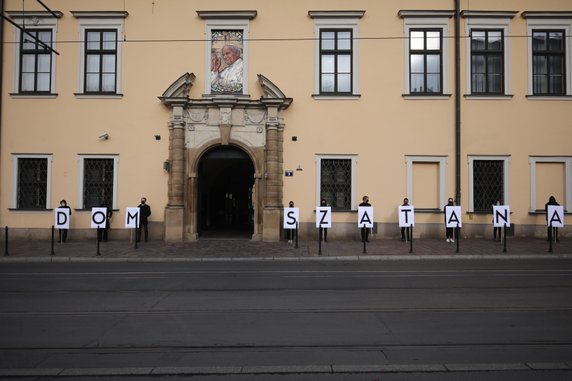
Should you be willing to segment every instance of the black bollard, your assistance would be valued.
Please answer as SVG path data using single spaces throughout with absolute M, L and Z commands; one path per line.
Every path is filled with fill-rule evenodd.
M 8 226 L 6 226 L 5 229 L 5 247 L 4 256 L 9 256 L 8 245 Z
M 102 255 L 100 253 L 100 229 L 98 226 L 97 231 L 97 236 L 96 240 L 97 244 L 97 251 L 96 255 L 98 256 Z
M 51 230 L 51 250 L 50 255 L 55 255 L 54 245 L 55 239 L 55 230 L 54 225 L 52 225 Z
M 363 249 L 362 253 L 365 253 L 363 254 L 367 253 L 367 252 L 366 243 L 367 245 L 365 238 L 363 241 Z
M 413 253 L 413 226 L 410 226 L 409 229 L 409 234 L 410 248 L 409 253 Z
M 507 251 L 507 227 L 505 222 L 504 227 L 504 236 L 503 249 L 503 253 L 506 253 Z
M 299 223 L 297 220 L 296 224 L 295 235 L 295 248 L 299 248 L 298 243 L 298 237 L 299 227 Z
M 322 253 L 321 247 L 322 237 L 322 230 L 321 228 L 317 228 L 319 229 L 319 250 L 318 254 L 321 255 Z
M 553 251 L 553 242 L 552 244 L 554 234 L 552 226 L 552 222 L 550 222 L 550 226 L 549 227 L 550 231 L 549 244 L 549 252 L 552 253 Z
M 459 228 L 459 224 L 457 224 L 457 227 L 455 229 L 455 233 L 454 235 L 456 239 L 456 253 L 459 253 L 459 243 L 460 239 Z

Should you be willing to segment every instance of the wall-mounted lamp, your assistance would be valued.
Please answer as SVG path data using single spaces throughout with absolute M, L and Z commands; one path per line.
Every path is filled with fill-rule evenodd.
M 303 169 L 299 163 L 296 169 L 296 171 L 303 171 Z
M 170 171 L 170 164 L 169 160 L 165 160 L 163 163 L 163 169 L 168 172 Z
M 108 140 L 109 138 L 109 134 L 107 133 L 105 133 L 98 136 L 99 140 Z

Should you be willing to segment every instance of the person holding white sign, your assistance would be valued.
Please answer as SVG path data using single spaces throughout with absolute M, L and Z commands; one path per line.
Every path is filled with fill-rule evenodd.
M 401 229 L 401 242 L 410 241 L 410 225 L 406 225 L 408 226 L 402 226 Z M 404 198 L 403 202 L 402 207 L 406 207 L 410 206 L 408 198 Z
M 454 199 L 449 197 L 447 205 L 444 206 L 444 210 L 446 227 L 446 242 L 449 242 L 454 243 L 454 227 L 449 227 L 447 223 L 447 208 L 450 207 L 455 206 Z
M 370 228 L 366 227 L 362 227 L 361 230 L 361 241 L 364 242 L 369 242 L 368 240 L 369 232 Z M 369 207 L 373 206 L 369 203 L 369 197 L 367 196 L 363 196 L 362 201 L 363 202 L 358 205 L 361 207 Z
M 287 234 L 288 244 L 292 244 L 295 237 L 295 233 L 297 226 L 299 215 L 298 209 L 294 207 L 294 202 L 289 200 L 289 207 L 284 210 L 284 227 L 287 231 L 286 236 Z
M 68 231 L 70 224 L 71 209 L 68 205 L 68 202 L 65 200 L 60 200 L 60 207 L 56 209 L 56 225 L 60 234 L 60 243 L 65 243 L 68 238 Z M 59 212 L 58 209 L 63 209 Z M 62 220 L 59 220 L 61 216 Z
M 550 196 L 548 201 L 545 205 L 546 218 L 548 227 L 547 230 L 547 241 L 554 239 L 555 239 L 557 243 L 559 241 L 558 236 L 558 228 L 554 227 L 552 227 L 550 223 L 548 223 L 549 216 L 548 209 L 549 206 L 558 206 L 560 205 L 556 200 L 554 196 Z M 554 238 L 553 235 L 553 231 L 554 233 Z
M 324 241 L 325 242 L 327 242 L 327 234 L 328 230 L 329 229 L 320 227 L 321 231 L 322 232 L 321 237 Z M 320 203 L 321 208 L 322 207 L 326 207 L 328 206 L 326 200 L 324 199 L 322 199 Z

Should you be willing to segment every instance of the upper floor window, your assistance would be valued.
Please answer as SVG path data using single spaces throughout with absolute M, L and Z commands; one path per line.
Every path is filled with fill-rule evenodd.
M 70 11 L 79 21 L 80 38 L 82 42 L 80 46 L 80 67 L 78 79 L 78 91 L 75 95 L 97 96 L 121 96 L 121 63 L 124 19 L 129 15 L 125 11 L 103 11 L 99 12 L 85 11 Z
M 454 11 L 445 11 L 433 10 L 429 11 L 413 10 L 400 10 L 398 15 L 404 19 L 405 42 L 404 49 L 405 74 L 404 79 L 404 96 L 444 96 L 448 96 L 449 88 L 449 28 L 450 18 L 454 15 Z
M 533 95 L 562 95 L 566 94 L 565 71 L 566 64 L 565 53 L 565 32 L 562 30 L 533 30 L 532 37 Z
M 471 94 L 504 94 L 504 64 L 503 59 L 504 55 L 503 30 L 487 30 L 473 29 L 470 36 L 471 44 Z
M 315 58 L 315 75 L 314 98 L 334 96 L 334 97 L 348 97 L 352 98 L 359 97 L 358 86 L 357 50 L 358 46 L 358 21 L 364 15 L 365 11 L 309 11 L 309 16 L 314 19 L 314 24 L 316 41 Z
M 341 29 L 339 30 L 332 30 L 324 29 L 320 31 L 320 93 L 352 93 L 352 30 Z
M 412 29 L 409 36 L 410 46 L 409 45 L 410 59 L 409 58 L 410 66 L 410 93 L 419 93 L 423 94 L 430 93 L 442 93 L 442 30 L 432 30 Z
M 49 208 L 50 197 L 51 165 L 51 155 L 13 155 L 14 188 L 13 192 L 12 207 L 19 209 L 45 209 Z

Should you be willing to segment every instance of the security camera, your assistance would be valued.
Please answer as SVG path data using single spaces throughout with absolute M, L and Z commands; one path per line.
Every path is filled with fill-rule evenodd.
M 107 133 L 103 133 L 105 134 L 99 135 L 99 139 L 102 140 L 108 140 L 109 136 L 109 134 Z

